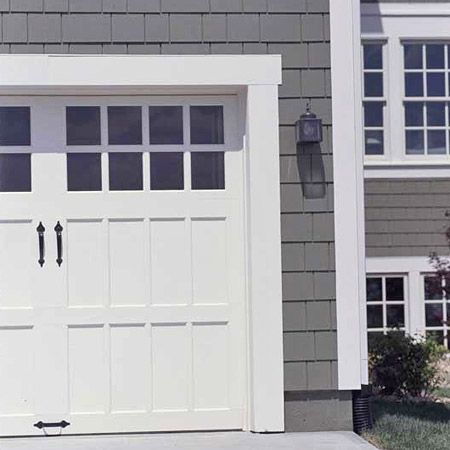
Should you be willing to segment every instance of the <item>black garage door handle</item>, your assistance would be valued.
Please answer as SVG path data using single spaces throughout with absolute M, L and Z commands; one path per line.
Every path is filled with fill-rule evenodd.
M 65 428 L 71 424 L 64 420 L 60 421 L 62 422 L 47 423 L 40 421 L 34 424 L 33 426 L 39 429 L 48 428 Z

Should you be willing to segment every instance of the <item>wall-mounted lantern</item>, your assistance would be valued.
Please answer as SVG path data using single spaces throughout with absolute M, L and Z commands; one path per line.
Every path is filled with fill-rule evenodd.
M 318 118 L 315 114 L 311 112 L 309 104 L 306 111 L 300 118 L 296 123 L 296 140 L 297 144 L 301 144 L 305 143 L 309 144 L 318 143 L 322 142 L 323 138 L 322 125 L 322 120 Z

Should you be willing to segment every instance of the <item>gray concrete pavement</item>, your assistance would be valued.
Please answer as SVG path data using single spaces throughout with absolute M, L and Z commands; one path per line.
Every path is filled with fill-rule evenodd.
M 215 433 L 175 433 L 144 435 L 97 436 L 57 437 L 0 439 L 0 450 L 141 450 L 157 450 L 161 449 L 192 450 L 346 450 L 375 450 L 375 447 L 371 445 L 355 434 L 350 432 L 287 433 L 283 434 L 269 434 L 265 435 L 240 432 L 219 432 Z

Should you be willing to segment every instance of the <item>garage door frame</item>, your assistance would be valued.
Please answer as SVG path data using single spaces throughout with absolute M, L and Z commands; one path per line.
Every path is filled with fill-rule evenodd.
M 281 82 L 281 57 L 277 55 L 177 56 L 146 56 L 20 55 L 0 55 L 0 94 L 15 95 L 49 95 L 53 94 L 76 95 L 90 94 L 103 95 L 136 94 L 145 95 L 162 94 L 234 94 L 238 96 L 240 108 L 240 123 L 243 128 L 245 157 L 244 179 L 246 188 L 244 202 L 245 208 L 247 343 L 248 386 L 247 391 L 247 429 L 256 432 L 279 432 L 284 430 L 283 373 L 281 286 L 281 258 L 278 105 L 278 86 Z

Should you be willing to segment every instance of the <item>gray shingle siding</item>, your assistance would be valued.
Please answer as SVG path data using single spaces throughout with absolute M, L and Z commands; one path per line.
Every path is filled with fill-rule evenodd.
M 366 246 L 367 256 L 428 256 L 432 251 L 447 255 L 449 250 L 446 244 L 444 232 L 450 225 L 450 220 L 446 215 L 450 210 L 450 180 L 427 179 L 413 180 L 366 180 L 365 184 L 366 220 Z
M 0 0 L 3 52 L 63 53 L 194 54 L 283 54 L 283 84 L 280 88 L 280 140 L 283 276 L 283 294 L 285 325 L 286 390 L 328 390 L 337 388 L 334 252 L 333 182 L 331 136 L 331 90 L 328 0 L 46 0 L 7 2 Z M 324 141 L 320 147 L 305 151 L 297 151 L 294 134 L 294 123 L 305 109 L 308 99 L 314 111 L 324 119 Z

